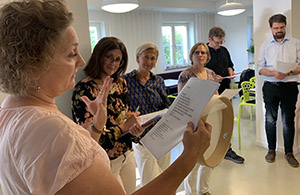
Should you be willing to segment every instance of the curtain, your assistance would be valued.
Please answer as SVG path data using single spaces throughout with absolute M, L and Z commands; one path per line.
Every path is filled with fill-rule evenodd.
M 136 61 L 135 51 L 138 46 L 142 43 L 148 41 L 155 43 L 158 47 L 159 51 L 163 51 L 161 35 L 162 18 L 162 14 L 160 12 L 150 11 L 133 11 L 128 13 L 122 14 L 113 14 L 107 13 L 105 19 L 105 30 L 107 36 L 113 36 L 117 37 L 122 40 L 126 47 L 128 51 L 129 61 L 127 72 L 137 68 L 138 65 Z M 163 55 L 161 52 L 157 63 L 158 67 L 163 67 Z
M 214 26 L 215 22 L 215 17 L 213 13 L 203 13 L 189 14 L 190 18 L 187 18 L 179 13 L 177 13 L 174 15 L 165 14 L 161 12 L 155 11 L 149 11 L 135 10 L 130 12 L 121 14 L 115 14 L 102 11 L 89 11 L 89 21 L 97 22 L 98 21 L 104 22 L 106 36 L 113 36 L 117 37 L 124 42 L 128 51 L 129 58 L 129 62 L 127 72 L 137 68 L 138 65 L 136 61 L 135 51 L 138 46 L 143 42 L 148 41 L 155 43 L 158 47 L 160 52 L 156 68 L 152 70 L 155 73 L 159 73 L 164 72 L 163 60 L 163 56 L 162 33 L 161 28 L 164 19 L 167 22 L 178 21 L 182 21 L 191 22 L 191 24 L 194 24 L 193 32 L 189 33 L 195 38 L 195 43 L 199 41 L 207 42 L 209 29 Z M 194 43 L 192 43 L 191 48 Z
M 196 42 L 208 42 L 208 35 L 209 31 L 213 26 L 214 28 L 215 22 L 215 14 L 209 13 L 199 13 L 195 14 L 195 28 Z

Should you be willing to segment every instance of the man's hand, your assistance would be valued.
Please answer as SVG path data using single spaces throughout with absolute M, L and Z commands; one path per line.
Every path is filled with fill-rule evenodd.
M 279 80 L 283 80 L 285 77 L 289 75 L 289 73 L 284 73 L 277 71 L 275 71 L 274 76 L 275 78 Z
M 236 74 L 233 70 L 232 68 L 228 68 L 229 76 L 235 76 Z

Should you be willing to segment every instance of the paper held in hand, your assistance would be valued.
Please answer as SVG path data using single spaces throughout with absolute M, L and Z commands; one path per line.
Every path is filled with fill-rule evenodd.
M 223 79 L 232 79 L 236 77 L 236 75 L 232 75 L 234 76 L 227 76 L 221 78 Z
M 191 78 L 184 87 L 161 120 L 141 139 L 142 143 L 156 159 L 160 158 L 169 151 L 181 141 L 188 122 L 191 120 L 196 128 L 197 123 L 203 110 L 209 101 L 216 91 L 219 86 L 219 83 L 207 80 L 199 79 L 195 78 Z
M 225 89 L 222 93 L 221 95 L 220 93 L 220 96 L 228 98 L 229 100 L 233 98 L 237 93 L 243 89 L 241 88 L 237 88 L 239 89 Z
M 298 66 L 298 63 L 292 63 L 277 61 L 276 70 L 283 73 L 287 73 L 289 72 Z
M 149 123 L 151 123 L 151 121 L 155 120 L 155 118 L 159 116 L 163 116 L 167 111 L 168 110 L 167 108 L 159 111 L 158 111 L 147 114 L 141 115 L 139 117 L 139 123 L 143 125 L 141 126 L 145 126 Z

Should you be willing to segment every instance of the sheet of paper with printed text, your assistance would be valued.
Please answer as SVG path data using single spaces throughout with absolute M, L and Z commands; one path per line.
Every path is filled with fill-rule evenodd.
M 219 86 L 219 83 L 207 80 L 199 79 L 195 78 L 191 78 L 186 84 L 172 104 L 168 110 L 160 120 L 141 140 L 142 143 L 156 159 L 160 158 L 169 151 L 181 141 L 188 122 L 192 121 L 195 127 L 196 127 L 201 114 L 203 110 L 208 103 L 211 98 L 215 93 Z

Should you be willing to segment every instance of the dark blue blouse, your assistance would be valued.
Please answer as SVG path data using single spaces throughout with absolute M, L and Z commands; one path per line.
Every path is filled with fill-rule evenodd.
M 167 96 L 166 89 L 164 82 L 164 80 L 159 76 L 154 75 L 151 71 L 150 74 L 150 78 L 146 83 L 145 85 L 142 84 L 136 76 L 136 70 L 133 70 L 133 71 L 123 76 L 126 80 L 127 84 L 129 99 L 130 109 L 134 112 L 137 107 L 140 106 L 138 111 L 142 114 L 141 115 L 161 110 L 165 108 L 169 108 L 170 102 Z

